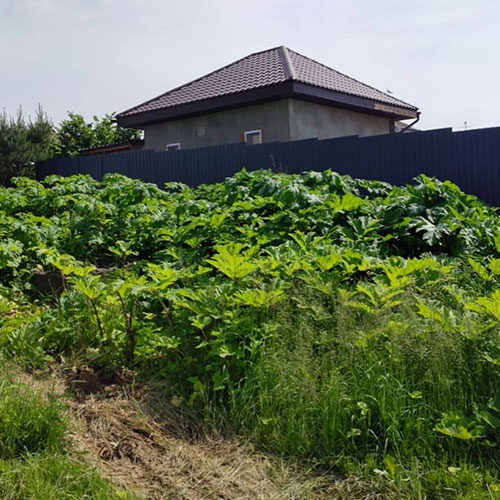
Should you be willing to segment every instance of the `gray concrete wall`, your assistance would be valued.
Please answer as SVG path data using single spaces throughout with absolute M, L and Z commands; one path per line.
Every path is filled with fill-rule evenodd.
M 299 140 L 309 138 L 324 139 L 352 135 L 366 136 L 383 134 L 391 132 L 391 119 L 350 111 L 314 103 L 292 99 L 285 99 L 277 101 L 214 113 L 152 125 L 145 127 L 145 140 L 144 149 L 151 149 L 164 152 L 167 144 L 180 143 L 182 149 L 237 143 L 242 141 L 242 135 L 245 131 L 261 129 L 263 142 Z
M 290 99 L 289 104 L 290 136 L 290 140 L 297 140 L 309 138 L 323 139 L 353 135 L 366 136 L 385 134 L 391 132 L 391 119 L 332 107 L 300 100 Z
M 145 127 L 145 142 L 144 149 L 152 149 L 164 152 L 167 144 L 181 142 L 181 149 L 237 143 L 242 141 L 242 135 L 245 131 L 261 129 L 263 142 L 284 141 L 290 140 L 288 113 L 288 100 L 281 100 L 268 103 L 251 106 L 157 124 Z

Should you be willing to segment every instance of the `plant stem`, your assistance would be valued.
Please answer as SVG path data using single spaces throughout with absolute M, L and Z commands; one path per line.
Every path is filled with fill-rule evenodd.
M 96 319 L 101 336 L 104 340 L 104 333 L 103 328 L 99 314 L 94 300 L 93 299 L 89 299 L 90 302 L 93 308 Z
M 121 295 L 117 290 L 117 294 L 119 298 L 124 316 L 126 333 L 129 341 L 129 348 L 128 352 L 127 357 L 128 362 L 133 362 L 135 354 L 136 337 L 135 332 L 133 328 L 133 317 L 132 313 L 128 314 L 125 303 Z

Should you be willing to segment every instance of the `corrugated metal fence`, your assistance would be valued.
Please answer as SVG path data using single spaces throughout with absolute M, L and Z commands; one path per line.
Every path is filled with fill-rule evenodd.
M 166 152 L 142 151 L 49 160 L 37 165 L 37 178 L 41 179 L 50 174 L 70 175 L 78 173 L 89 174 L 100 181 L 105 173 L 115 172 L 161 185 L 171 181 L 186 183 L 191 186 L 222 181 L 244 167 L 249 171 L 264 168 L 291 173 L 297 173 L 307 170 L 324 170 L 329 168 L 340 173 L 362 178 L 382 180 L 401 185 L 410 182 L 412 178 L 422 173 L 444 180 L 448 179 L 459 185 L 462 189 L 492 204 L 500 206 L 500 127 L 453 132 L 449 128 L 403 134 L 391 134 L 361 138 L 357 136 L 323 140 L 312 139 L 289 142 L 277 142 L 251 146 L 239 144 Z

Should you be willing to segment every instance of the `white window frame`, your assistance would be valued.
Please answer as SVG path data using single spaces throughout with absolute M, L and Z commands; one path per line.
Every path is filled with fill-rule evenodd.
M 181 150 L 181 143 L 179 142 L 175 143 L 170 143 L 166 145 L 166 151 L 169 151 L 169 148 L 173 148 L 170 150 Z
M 248 137 L 250 135 L 257 134 L 258 132 L 259 138 L 259 142 L 256 144 L 262 144 L 262 131 L 261 129 L 258 129 L 254 130 L 244 131 L 244 142 L 248 144 L 247 136 Z

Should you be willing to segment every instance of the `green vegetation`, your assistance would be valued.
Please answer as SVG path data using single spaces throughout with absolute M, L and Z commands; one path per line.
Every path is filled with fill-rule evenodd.
M 0 185 L 8 185 L 12 177 L 21 175 L 30 176 L 34 175 L 34 163 L 46 159 L 51 156 L 53 137 L 52 124 L 40 106 L 34 119 L 26 121 L 20 109 L 16 117 L 8 117 L 4 110 L 0 115 Z
M 62 456 L 39 456 L 20 461 L 0 462 L 0 497 L 4 500 L 77 500 L 85 499 L 94 500 L 131 500 L 135 498 L 123 491 L 114 489 L 109 482 L 103 479 L 91 468 Z
M 113 488 L 109 482 L 101 478 L 93 469 L 74 460 L 64 454 L 66 446 L 66 420 L 61 403 L 54 397 L 45 398 L 39 392 L 25 384 L 11 381 L 2 375 L 0 382 L 0 499 L 5 500 L 46 500 L 55 499 L 79 500 L 84 498 L 95 500 L 108 500 L 133 499 L 128 493 Z
M 93 115 L 92 122 L 86 122 L 83 116 L 77 113 L 72 112 L 68 112 L 68 118 L 62 120 L 56 130 L 57 136 L 54 147 L 54 156 L 77 156 L 80 150 L 100 146 L 140 139 L 141 135 L 141 131 L 133 129 L 118 127 L 115 120 L 115 113 L 106 114 L 101 118 Z
M 56 452 L 64 450 L 64 444 L 65 422 L 61 414 L 61 409 L 56 400 L 45 401 L 41 395 L 29 387 L 19 384 L 13 384 L 4 380 L 0 384 L 0 459 L 6 460 L 20 457 L 25 454 L 32 454 L 46 452 Z
M 25 119 L 20 108 L 16 117 L 10 117 L 4 112 L 0 113 L 0 186 L 9 186 L 12 178 L 16 176 L 23 176 L 34 177 L 34 163 L 55 157 L 76 156 L 83 149 L 140 139 L 142 133 L 138 130 L 118 127 L 114 118 L 116 113 L 105 114 L 102 118 L 93 115 L 92 122 L 86 122 L 83 116 L 72 112 L 68 112 L 68 118 L 62 120 L 58 127 L 54 127 L 52 123 L 40 105 L 35 114 L 35 119 Z
M 243 171 L 223 183 L 194 189 L 171 183 L 163 189 L 114 174 L 99 183 L 87 177 L 50 177 L 43 183 L 17 178 L 14 188 L 0 189 L 0 353 L 31 368 L 67 360 L 113 371 L 126 364 L 144 378 L 163 379 L 168 396 L 177 406 L 189 408 L 219 430 L 247 435 L 264 450 L 328 470 L 363 476 L 403 499 L 488 499 L 500 497 L 499 448 L 500 436 L 500 220 L 495 211 L 452 185 L 421 176 L 413 186 L 396 187 L 380 182 L 356 180 L 330 172 L 290 175 Z

